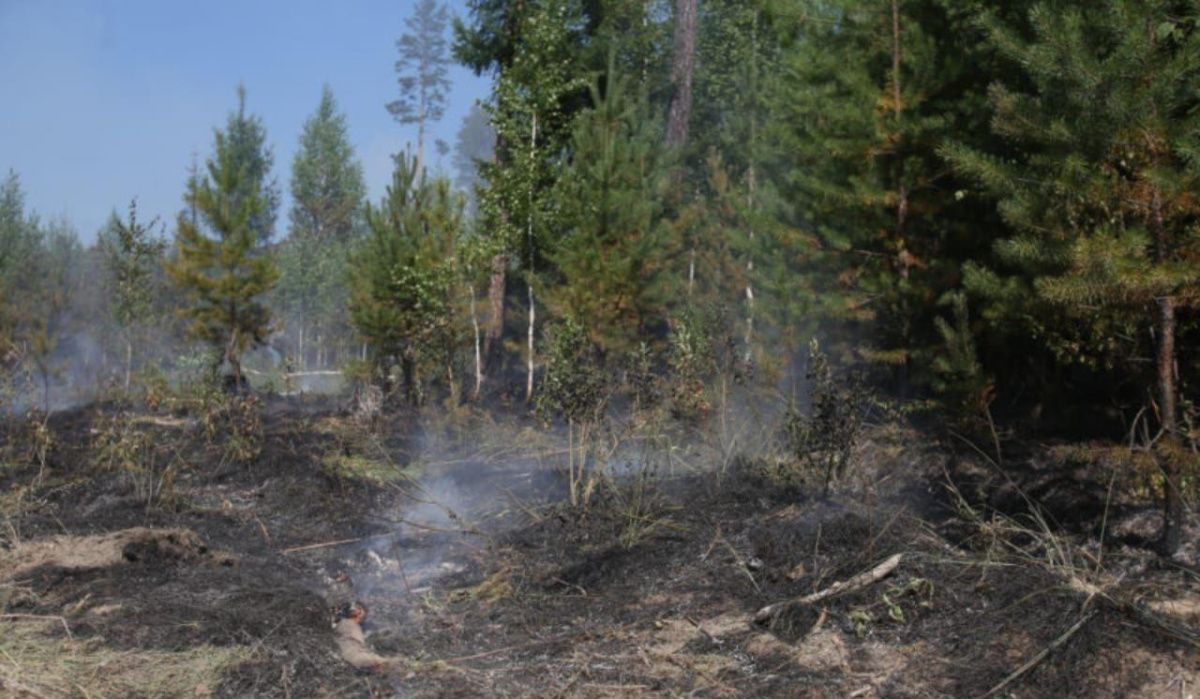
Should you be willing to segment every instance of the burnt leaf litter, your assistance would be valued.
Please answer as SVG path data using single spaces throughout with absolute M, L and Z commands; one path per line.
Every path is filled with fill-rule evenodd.
M 373 424 L 369 445 L 332 398 L 267 398 L 260 454 L 246 463 L 231 464 L 185 413 L 142 426 L 179 459 L 172 497 L 151 507 L 130 494 L 131 484 L 94 465 L 95 431 L 119 406 L 103 403 L 54 414 L 47 424 L 56 437 L 40 484 L 29 486 L 35 465 L 0 471 L 2 492 L 24 496 L 6 499 L 9 549 L 0 560 L 3 625 L 33 624 L 46 642 L 132 653 L 182 654 L 199 648 L 237 651 L 210 683 L 197 684 L 194 694 L 222 697 L 666 696 L 943 697 L 993 696 L 1185 696 L 1197 682 L 1195 612 L 1199 608 L 1196 568 L 1150 553 L 1155 515 L 1110 495 L 1103 466 L 1069 480 L 1047 481 L 1052 450 L 1031 448 L 1000 470 L 974 452 L 912 428 L 871 428 L 855 450 L 849 474 L 826 497 L 820 485 L 781 487 L 750 459 L 733 460 L 726 468 L 659 472 L 651 486 L 636 487 L 637 474 L 620 474 L 584 508 L 567 505 L 562 465 L 529 438 L 531 425 L 489 423 L 497 437 L 487 446 L 407 414 Z M 752 621 L 757 610 L 852 578 L 896 553 L 902 560 L 885 578 L 813 604 L 791 605 L 762 625 Z M 365 611 L 361 629 L 365 651 L 388 660 L 376 667 L 355 667 L 340 655 L 335 623 Z M 332 469 L 329 454 L 384 454 L 396 478 Z M 15 418 L 4 425 L 4 438 L 17 440 L 22 426 Z

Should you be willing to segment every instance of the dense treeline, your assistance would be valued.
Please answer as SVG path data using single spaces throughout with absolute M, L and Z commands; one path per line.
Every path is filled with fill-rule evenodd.
M 1187 397 L 1198 375 L 1194 307 L 1200 293 L 1200 11 L 1179 0 L 1021 0 L 999 4 L 974 0 L 469 0 L 467 14 L 452 21 L 437 1 L 423 0 L 397 43 L 398 95 L 379 97 L 398 121 L 419 128 L 415 151 L 396 155 L 393 181 L 378 203 L 371 203 L 336 100 L 327 88 L 307 123 L 292 168 L 286 236 L 276 236 L 279 191 L 263 122 L 247 112 L 244 91 L 204 164 L 193 163 L 170 247 L 161 241 L 162 225 L 114 216 L 95 250 L 84 250 L 64 223 L 44 223 L 25 210 L 15 174 L 0 189 L 0 330 L 5 366 L 49 384 L 68 343 L 92 345 L 87 355 L 125 381 L 138 369 L 225 363 L 237 375 L 245 350 L 265 344 L 292 370 L 347 367 L 404 402 L 536 399 L 541 381 L 567 386 L 554 357 L 580 357 L 640 401 L 645 373 L 667 373 L 678 413 L 696 414 L 706 378 L 719 368 L 778 387 L 799 379 L 814 335 L 840 365 L 861 370 L 894 398 L 978 423 L 1115 437 L 1140 427 L 1159 449 L 1170 522 L 1177 521 L 1196 408 Z M 425 133 L 443 115 L 451 60 L 493 78 L 493 95 L 463 121 L 452 179 L 428 170 Z M 185 337 L 204 341 L 216 351 L 193 361 Z

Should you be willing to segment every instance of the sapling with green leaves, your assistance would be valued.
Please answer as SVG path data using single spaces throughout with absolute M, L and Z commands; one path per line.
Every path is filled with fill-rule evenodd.
M 587 505 L 598 481 L 586 468 L 590 433 L 600 419 L 606 402 L 605 383 L 596 355 L 596 349 L 582 324 L 569 315 L 555 324 L 549 332 L 546 353 L 546 370 L 535 403 L 538 412 L 545 417 L 557 417 L 565 420 L 568 428 L 568 460 L 569 496 L 572 506 Z

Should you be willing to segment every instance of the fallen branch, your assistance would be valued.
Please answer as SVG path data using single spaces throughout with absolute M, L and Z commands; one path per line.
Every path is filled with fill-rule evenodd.
M 857 575 L 845 581 L 837 582 L 818 592 L 769 605 L 760 609 L 754 616 L 754 622 L 759 623 L 764 623 L 772 619 L 786 609 L 796 605 L 811 605 L 837 595 L 858 590 L 869 586 L 888 576 L 899 565 L 903 554 L 897 553 L 882 562 L 873 568 Z
M 987 692 L 979 699 L 987 699 L 996 695 L 1034 668 L 1052 652 L 1064 644 L 1076 633 L 1097 613 L 1094 609 L 1083 616 L 1045 648 L 1009 675 L 1002 681 Z
M 74 641 L 73 635 L 65 618 L 61 616 L 26 614 L 13 613 L 11 614 L 0 614 L 0 619 L 7 620 L 25 620 L 48 621 L 56 621 L 60 622 L 68 639 Z

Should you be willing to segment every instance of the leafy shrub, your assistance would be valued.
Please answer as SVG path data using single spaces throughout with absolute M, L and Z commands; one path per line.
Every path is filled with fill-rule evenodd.
M 568 451 L 569 496 L 572 505 L 587 505 L 598 482 L 596 474 L 589 473 L 587 468 L 589 439 L 593 426 L 600 420 L 606 400 L 604 378 L 596 358 L 595 350 L 580 323 L 572 317 L 568 317 L 549 330 L 549 346 L 546 353 L 547 368 L 535 403 L 537 411 L 543 418 L 560 417 L 567 421 L 569 446 Z
M 136 498 L 148 508 L 174 500 L 174 484 L 177 471 L 177 462 L 173 455 L 166 454 L 155 436 L 138 429 L 131 416 L 125 413 L 120 413 L 100 423 L 94 442 L 97 464 L 103 469 L 117 474 L 130 488 Z

